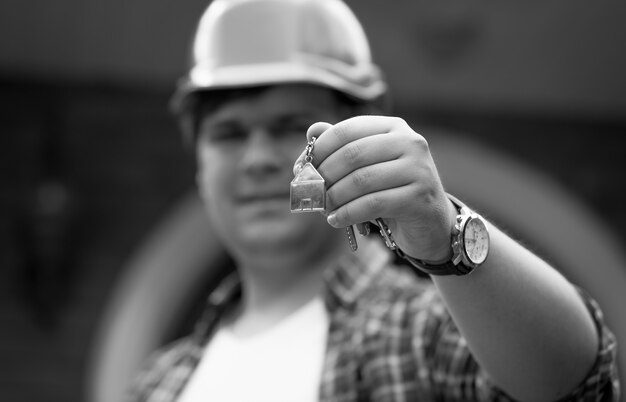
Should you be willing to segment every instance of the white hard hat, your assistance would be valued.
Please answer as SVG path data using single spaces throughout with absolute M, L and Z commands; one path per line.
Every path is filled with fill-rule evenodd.
M 378 68 L 372 61 L 368 41 L 361 25 L 347 5 L 340 0 L 214 0 L 200 19 L 193 42 L 191 66 L 189 73 L 179 81 L 172 103 L 173 109 L 180 112 L 191 95 L 199 91 L 290 83 L 311 83 L 329 87 L 362 101 L 375 101 L 385 94 L 387 87 Z

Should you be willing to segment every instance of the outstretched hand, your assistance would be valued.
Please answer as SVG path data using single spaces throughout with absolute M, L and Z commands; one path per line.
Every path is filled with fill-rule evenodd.
M 313 152 L 313 163 L 326 182 L 326 207 L 328 224 L 338 228 L 382 218 L 391 230 L 398 246 L 407 254 L 426 261 L 439 262 L 451 257 L 450 236 L 456 212 L 445 193 L 426 140 L 416 132 L 401 118 L 382 116 L 358 116 L 333 124 L 319 122 L 314 124 L 307 130 L 307 142 L 313 137 L 317 138 Z M 304 163 L 304 152 L 295 163 L 294 172 Z

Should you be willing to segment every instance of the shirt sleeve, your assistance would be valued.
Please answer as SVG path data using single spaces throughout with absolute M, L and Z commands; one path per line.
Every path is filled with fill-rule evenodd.
M 431 380 L 437 400 L 452 401 L 510 401 L 514 400 L 490 381 L 486 374 L 471 355 L 466 343 L 445 308 L 440 298 L 436 294 L 430 304 L 430 317 L 426 326 L 422 325 L 419 331 L 423 332 L 423 338 L 430 341 L 422 343 L 424 354 L 431 368 Z M 599 346 L 595 363 L 585 379 L 569 394 L 558 401 L 618 401 L 620 392 L 616 360 L 616 340 L 613 334 L 605 324 L 602 313 L 597 303 L 583 291 L 579 290 L 592 316 L 599 334 Z

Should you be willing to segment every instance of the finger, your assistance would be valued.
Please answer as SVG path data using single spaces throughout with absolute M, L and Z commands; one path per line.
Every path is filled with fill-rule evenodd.
M 355 170 L 342 178 L 327 189 L 326 196 L 326 207 L 330 212 L 358 198 L 366 195 L 370 193 L 376 193 L 387 189 L 409 185 L 415 180 L 414 176 L 411 171 L 411 165 L 408 161 L 402 160 L 393 160 L 363 167 Z
M 314 137 L 319 138 L 322 134 L 324 132 L 331 127 L 332 127 L 332 124 L 325 122 L 316 122 L 309 127 L 306 134 L 307 142 L 312 141 L 310 140 Z
M 411 189 L 407 186 L 401 186 L 373 193 L 369 193 L 353 200 L 332 211 L 328 215 L 327 220 L 330 225 L 334 227 L 339 228 L 358 223 L 373 220 L 378 217 L 395 219 L 395 218 L 409 215 L 409 207 L 406 203 L 405 199 L 411 199 Z
M 332 186 L 336 182 L 356 170 L 364 167 L 399 159 L 405 150 L 398 138 L 391 133 L 370 136 L 353 141 L 345 145 L 330 155 L 318 166 L 318 170 L 325 179 L 328 187 Z
M 388 133 L 399 127 L 402 124 L 407 125 L 401 118 L 382 116 L 358 116 L 343 121 L 326 128 L 325 131 L 321 132 L 316 143 L 315 152 L 315 157 L 319 164 L 324 161 L 328 156 L 347 144 L 358 139 L 369 136 Z

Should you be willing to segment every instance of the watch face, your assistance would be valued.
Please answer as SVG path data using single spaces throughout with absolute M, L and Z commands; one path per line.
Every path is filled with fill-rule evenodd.
M 486 227 L 483 221 L 478 218 L 471 218 L 466 224 L 463 237 L 465 253 L 470 261 L 475 264 L 480 264 L 484 262 L 488 254 L 489 242 L 489 235 Z

